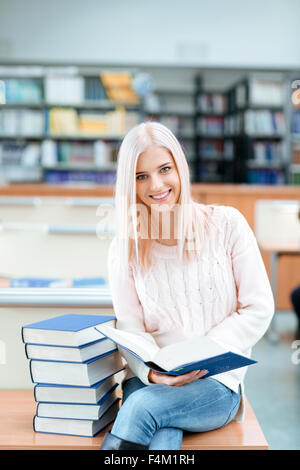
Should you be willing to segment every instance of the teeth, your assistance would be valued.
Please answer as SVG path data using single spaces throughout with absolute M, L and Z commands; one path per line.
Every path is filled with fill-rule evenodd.
M 168 190 L 167 192 L 163 194 L 160 196 L 151 196 L 155 199 L 160 199 L 165 197 L 169 192 Z

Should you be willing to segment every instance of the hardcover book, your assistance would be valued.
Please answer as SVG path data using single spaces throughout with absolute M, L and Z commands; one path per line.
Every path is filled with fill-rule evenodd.
M 94 327 L 103 323 L 114 324 L 115 317 L 111 315 L 94 315 L 72 314 L 67 314 L 51 318 L 23 326 L 21 331 L 22 335 L 22 339 L 24 343 L 39 344 L 59 346 L 70 346 L 77 347 L 97 341 L 100 338 Z
M 94 328 L 98 331 L 116 343 L 121 349 L 123 348 L 145 364 L 146 366 L 155 371 L 175 376 L 180 375 L 196 370 L 201 370 L 206 369 L 208 372 L 205 377 L 211 376 L 256 363 L 257 361 L 248 357 L 226 349 L 207 336 L 199 337 L 171 344 L 161 348 L 147 342 L 137 334 L 117 329 L 113 327 L 105 325 L 101 325 Z

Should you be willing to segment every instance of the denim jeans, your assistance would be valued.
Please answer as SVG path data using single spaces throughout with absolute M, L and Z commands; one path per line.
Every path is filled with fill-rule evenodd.
M 241 397 L 241 389 L 237 394 L 213 378 L 201 378 L 191 383 L 180 386 L 172 386 L 161 384 L 144 385 L 136 376 L 122 383 L 123 395 L 122 405 L 115 420 L 111 433 L 122 439 L 146 445 L 151 449 L 168 450 L 180 449 L 184 430 L 191 432 L 205 432 L 225 426 L 233 419 L 238 410 Z

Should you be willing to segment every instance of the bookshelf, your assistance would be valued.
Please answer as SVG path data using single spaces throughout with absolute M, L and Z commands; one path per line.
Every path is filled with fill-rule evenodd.
M 239 182 L 253 184 L 287 184 L 287 169 L 289 162 L 286 137 L 285 85 L 284 81 L 260 79 L 253 76 L 242 80 L 227 91 L 228 101 L 228 106 L 225 124 L 225 133 L 231 136 L 236 143 L 235 152 L 235 160 L 240 170 Z
M 181 85 L 176 87 L 155 87 L 155 102 L 149 106 L 145 102 L 144 115 L 145 119 L 148 120 L 160 122 L 168 127 L 178 139 L 185 153 L 189 165 L 191 182 L 195 182 L 195 159 L 196 161 L 195 150 L 194 117 L 195 116 L 194 99 L 194 89 L 185 85 Z
M 232 148 L 232 143 L 230 139 L 226 139 L 224 133 L 224 122 L 227 105 L 226 94 L 222 91 L 216 90 L 204 91 L 202 78 L 198 76 L 195 81 L 196 82 L 195 91 L 195 118 L 194 122 L 195 128 L 195 152 L 197 156 L 195 164 L 195 172 L 197 176 L 197 181 L 201 181 L 210 183 L 215 182 L 224 183 L 233 181 L 232 163 L 233 159 Z
M 141 120 L 142 105 L 140 99 L 131 86 L 134 71 L 122 70 L 109 71 L 94 67 L 87 70 L 76 67 L 32 66 L 22 67 L 2 66 L 0 70 L 0 159 L 2 178 L 5 182 L 31 182 L 62 183 L 115 184 L 117 153 L 121 141 L 127 131 Z
M 290 77 L 289 84 L 290 97 L 288 109 L 290 139 L 291 159 L 291 164 L 289 170 L 289 180 L 290 184 L 295 185 L 300 185 L 300 84 L 299 75 Z
M 227 90 L 219 90 L 207 91 L 203 89 L 201 77 L 196 77 L 196 111 L 195 129 L 197 144 L 196 150 L 198 155 L 197 170 L 199 181 L 210 182 L 225 182 L 259 184 L 283 184 L 287 182 L 287 177 L 289 162 L 286 134 L 285 91 L 285 85 L 283 81 L 262 80 L 252 77 L 242 79 Z

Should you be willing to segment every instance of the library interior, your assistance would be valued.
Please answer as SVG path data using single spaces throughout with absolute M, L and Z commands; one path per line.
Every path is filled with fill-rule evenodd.
M 265 270 L 274 302 L 273 316 L 252 346 L 251 356 L 257 363 L 249 366 L 243 382 L 244 417 L 213 430 L 183 433 L 181 450 L 300 450 L 300 52 L 298 39 L 300 4 L 297 0 L 255 0 L 216 2 L 170 0 L 146 2 L 131 0 L 73 2 L 69 0 L 47 2 L 2 0 L 0 8 L 0 407 L 0 449 L 20 450 L 99 449 L 108 430 L 112 429 L 122 403 L 122 387 L 127 361 L 118 342 L 95 329 L 116 326 L 115 320 L 126 306 L 118 296 L 131 296 L 123 286 L 113 291 L 110 279 L 108 252 L 115 235 L 122 235 L 125 222 L 120 215 L 123 206 L 125 218 L 132 198 L 121 207 L 121 199 L 116 197 L 117 181 L 121 192 L 128 184 L 131 161 L 121 164 L 121 144 L 129 132 L 146 122 L 162 124 L 175 136 L 185 158 L 189 172 L 191 199 L 200 207 L 234 208 L 255 237 L 262 262 L 259 273 Z M 237 307 L 226 314 L 248 331 L 247 343 L 260 320 L 256 305 L 243 305 L 248 286 L 241 281 L 257 277 L 242 272 L 252 268 L 245 264 L 241 270 L 233 267 Z M 132 290 L 136 288 L 139 310 L 132 312 L 134 319 L 152 300 L 153 317 L 162 311 L 165 292 L 152 296 L 152 289 L 167 288 L 172 304 L 169 314 L 173 315 L 182 300 L 165 278 L 160 285 L 145 281 L 145 291 L 141 287 L 141 280 L 134 271 Z M 213 271 L 212 289 L 217 287 L 219 272 L 212 259 L 199 258 L 198 274 L 203 270 L 205 280 Z M 212 295 L 204 286 L 199 279 L 201 295 Z M 188 306 L 198 298 L 187 295 Z M 229 253 L 230 264 L 239 258 Z M 141 318 L 138 323 L 146 328 L 147 321 Z M 163 245 L 163 252 L 175 248 Z M 202 336 L 210 332 L 199 330 Z

